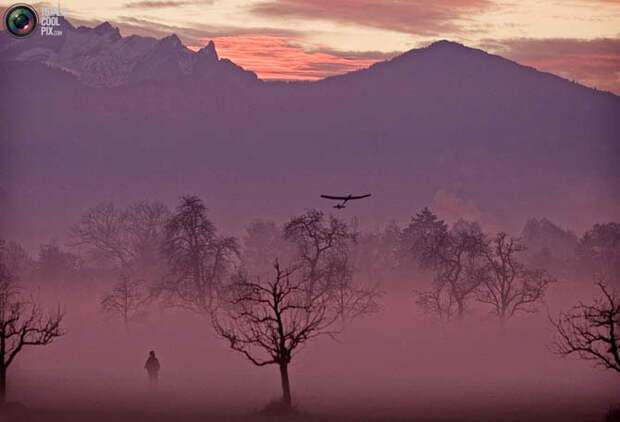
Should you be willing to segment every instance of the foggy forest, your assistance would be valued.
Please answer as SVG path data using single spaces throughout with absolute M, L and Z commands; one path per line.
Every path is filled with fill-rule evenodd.
M 325 412 L 354 418 L 406 420 L 484 420 L 492 413 L 494 420 L 587 420 L 614 420 L 620 364 L 618 346 L 620 251 L 620 223 L 597 223 L 579 236 L 545 218 L 530 218 L 519 233 L 485 232 L 477 222 L 460 219 L 449 226 L 427 207 L 414 212 L 410 221 L 391 223 L 375 231 L 359 230 L 359 221 L 312 208 L 283 222 L 254 219 L 237 238 L 223 233 L 209 215 L 206 200 L 186 194 L 175 205 L 146 200 L 127 204 L 102 203 L 87 210 L 69 228 L 65 244 L 52 239 L 32 252 L 13 240 L 1 240 L 0 345 L 0 399 L 18 414 L 22 405 L 48 408 L 39 420 L 50 420 L 67 405 L 77 412 L 101 411 L 103 420 L 118 411 L 180 414 L 206 421 L 204 414 L 216 414 L 215 419 L 297 417 L 319 420 Z M 162 362 L 158 384 L 149 386 L 142 363 L 151 348 Z

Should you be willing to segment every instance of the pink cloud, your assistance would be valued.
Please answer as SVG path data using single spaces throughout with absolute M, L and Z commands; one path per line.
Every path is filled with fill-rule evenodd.
M 601 39 L 589 40 L 567 39 L 515 39 L 496 41 L 486 40 L 481 47 L 523 64 L 531 66 L 543 71 L 547 71 L 588 86 L 620 94 L 620 39 Z
M 122 7 L 128 8 L 145 10 L 148 9 L 156 9 L 178 7 L 188 5 L 194 3 L 191 1 L 180 0 L 176 1 L 152 1 L 146 0 L 144 1 L 140 1 L 125 3 Z
M 448 31 L 457 32 L 464 31 L 453 20 L 460 18 L 466 18 L 467 14 L 493 5 L 492 0 L 436 0 L 431 2 L 416 0 L 395 0 L 391 1 L 379 0 L 272 0 L 255 6 L 252 10 L 255 14 L 282 17 L 289 17 L 305 19 L 319 19 L 354 25 L 374 27 L 412 34 L 435 35 Z

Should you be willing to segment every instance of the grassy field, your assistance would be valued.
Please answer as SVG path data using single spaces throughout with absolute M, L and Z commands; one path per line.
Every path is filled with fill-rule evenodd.
M 133 422 L 137 421 L 160 422 L 286 422 L 407 422 L 534 422 L 541 421 L 574 422 L 612 422 L 620 419 L 606 419 L 606 414 L 610 406 L 599 403 L 550 401 L 546 403 L 487 403 L 481 406 L 469 403 L 459 407 L 449 403 L 442 407 L 425 404 L 413 405 L 409 408 L 395 408 L 386 403 L 384 407 L 370 408 L 366 407 L 333 409 L 318 411 L 310 409 L 299 410 L 291 414 L 286 414 L 265 410 L 235 410 L 213 409 L 195 410 L 168 407 L 162 404 L 130 408 L 122 408 L 100 405 L 91 407 L 59 408 L 49 407 L 45 408 L 27 407 L 19 403 L 9 403 L 0 409 L 0 422 L 56 422 L 75 421 L 98 422 Z

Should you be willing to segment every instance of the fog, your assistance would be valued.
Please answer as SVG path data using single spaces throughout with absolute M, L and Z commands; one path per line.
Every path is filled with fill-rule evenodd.
M 553 328 L 546 317 L 581 300 L 588 301 L 597 294 L 594 286 L 584 281 L 564 280 L 552 285 L 540 313 L 520 315 L 502 326 L 482 308 L 472 310 L 463 321 L 442 322 L 423 312 L 415 305 L 413 289 L 425 280 L 383 280 L 384 291 L 378 312 L 353 321 L 334 339 L 324 336 L 309 343 L 292 361 L 290 370 L 294 405 L 308 417 L 380 420 L 524 420 L 601 420 L 609 405 L 616 400 L 620 385 L 617 375 L 574 357 L 561 358 L 552 352 Z M 97 280 L 91 283 L 59 287 L 33 281 L 30 286 L 44 304 L 61 303 L 66 311 L 65 335 L 43 348 L 25 348 L 9 371 L 9 400 L 42 411 L 37 417 L 53 419 L 69 410 L 75 415 L 106 418 L 110 415 L 124 415 L 129 420 L 136 415 L 158 415 L 162 418 L 195 417 L 204 420 L 257 417 L 263 406 L 281 397 L 278 371 L 276 366 L 256 367 L 215 335 L 208 317 L 197 313 L 151 305 L 146 316 L 125 328 L 119 319 L 102 313 L 100 301 L 110 280 Z M 143 366 L 149 350 L 155 350 L 162 366 L 157 391 L 150 391 Z

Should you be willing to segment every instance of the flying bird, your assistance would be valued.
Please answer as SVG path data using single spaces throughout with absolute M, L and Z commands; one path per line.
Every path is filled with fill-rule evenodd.
M 347 196 L 337 196 L 325 195 L 321 195 L 321 198 L 332 200 L 343 201 L 333 206 L 335 207 L 333 208 L 340 209 L 346 208 L 346 204 L 348 201 L 361 199 L 366 198 L 371 196 L 371 194 L 368 194 L 356 196 L 350 194 Z

